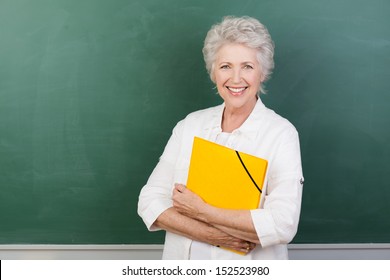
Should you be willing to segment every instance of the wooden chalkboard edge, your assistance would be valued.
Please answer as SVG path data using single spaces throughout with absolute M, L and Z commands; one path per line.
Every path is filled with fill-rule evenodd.
M 0 250 L 51 250 L 49 249 L 56 250 L 157 250 L 162 250 L 163 246 L 162 244 L 106 244 L 108 245 L 102 244 L 81 244 L 83 245 L 67 244 L 5 244 L 0 246 Z
M 0 259 L 5 260 L 107 260 L 157 260 L 161 259 L 163 247 L 161 244 L 142 244 L 132 245 L 128 244 L 120 245 L 30 245 L 18 245 L 9 244 L 7 245 L 0 245 Z M 361 243 L 357 244 L 288 244 L 290 259 L 297 260 L 342 260 L 369 260 L 390 259 L 390 243 Z

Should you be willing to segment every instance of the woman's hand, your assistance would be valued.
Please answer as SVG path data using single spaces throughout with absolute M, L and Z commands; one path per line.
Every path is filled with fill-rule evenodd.
M 180 184 L 175 184 L 172 195 L 174 209 L 179 213 L 187 217 L 201 221 L 207 223 L 206 217 L 208 213 L 213 207 L 209 205 L 201 199 L 198 195 L 187 189 L 184 185 Z M 256 246 L 256 244 L 238 237 L 235 237 L 209 224 L 208 230 L 203 233 L 207 235 L 206 236 L 207 243 L 222 247 L 229 248 L 246 254 L 252 251 Z
M 205 230 L 207 237 L 207 243 L 220 247 L 231 249 L 246 254 L 250 253 L 256 246 L 256 244 L 252 242 L 241 239 L 230 235 L 211 226 L 210 226 L 206 232 Z
M 180 184 L 175 184 L 173 191 L 172 197 L 173 201 L 173 207 L 180 213 L 188 217 L 202 221 L 205 221 L 202 215 L 207 205 L 198 195 L 187 189 L 184 185 Z

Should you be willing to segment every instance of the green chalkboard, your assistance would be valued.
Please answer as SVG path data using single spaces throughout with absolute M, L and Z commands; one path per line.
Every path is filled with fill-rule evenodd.
M 262 97 L 266 105 L 290 120 L 300 133 L 305 183 L 300 227 L 294 243 L 341 243 L 390 242 L 390 184 L 388 179 L 390 172 L 390 2 L 383 0 L 364 1 L 360 0 L 297 0 L 247 1 L 191 0 L 81 0 L 1 0 L 0 8 L 0 244 L 150 244 L 163 242 L 163 233 L 149 233 L 136 213 L 138 194 L 155 165 L 175 124 L 189 112 L 221 103 L 204 68 L 201 50 L 204 38 L 210 26 L 226 15 L 247 15 L 256 17 L 268 26 L 276 45 L 276 66 L 272 79 L 267 83 L 268 94 Z

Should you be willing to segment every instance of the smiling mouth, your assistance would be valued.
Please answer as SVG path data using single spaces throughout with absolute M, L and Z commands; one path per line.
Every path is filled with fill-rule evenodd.
M 248 87 L 238 87 L 240 88 L 227 87 L 228 90 L 235 96 L 241 95 Z

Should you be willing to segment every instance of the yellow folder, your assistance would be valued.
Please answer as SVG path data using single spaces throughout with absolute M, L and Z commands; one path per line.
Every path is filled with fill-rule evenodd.
M 196 193 L 206 202 L 212 205 L 220 208 L 235 209 L 245 209 L 249 210 L 258 208 L 268 164 L 267 160 L 260 158 L 225 147 L 195 136 L 194 140 L 187 183 L 187 188 Z
M 216 207 L 230 209 L 242 209 L 249 210 L 258 208 L 265 178 L 268 164 L 267 160 L 260 158 L 225 147 L 195 136 L 194 140 L 187 182 L 187 188 L 199 195 L 204 201 Z M 241 255 L 245 255 L 245 253 L 227 248 L 223 248 Z

